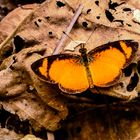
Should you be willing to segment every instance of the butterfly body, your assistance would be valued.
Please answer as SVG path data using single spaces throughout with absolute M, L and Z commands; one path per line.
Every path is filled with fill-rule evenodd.
M 79 51 L 82 55 L 70 54 L 60 54 L 56 55 L 48 56 L 39 60 L 38 60 L 31 65 L 31 67 L 35 74 L 39 76 L 40 79 L 53 84 L 58 84 L 60 89 L 65 92 L 68 93 L 79 93 L 84 91 L 89 88 L 94 88 L 94 86 L 101 87 L 108 87 L 114 84 L 119 80 L 121 73 L 122 69 L 123 69 L 132 62 L 138 47 L 138 43 L 134 41 L 130 40 L 118 40 L 120 41 L 111 42 L 100 46 L 94 49 L 87 53 L 87 51 L 85 47 L 85 44 L 81 44 L 81 49 L 80 47 Z
M 92 77 L 91 72 L 89 66 L 90 60 L 91 62 L 90 57 L 88 57 L 87 53 L 87 49 L 85 48 L 85 44 L 81 44 L 81 48 L 79 50 L 80 54 L 81 52 L 81 57 L 83 64 L 85 67 L 86 72 L 89 85 L 90 88 L 93 88 L 94 86 Z

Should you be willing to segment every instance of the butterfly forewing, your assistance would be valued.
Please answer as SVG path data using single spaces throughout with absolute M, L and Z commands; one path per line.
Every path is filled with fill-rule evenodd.
M 82 63 L 81 58 L 79 55 L 61 54 L 59 55 L 57 55 L 49 56 L 39 60 L 32 64 L 32 69 L 41 79 L 51 83 L 58 83 L 61 90 L 68 93 L 79 93 L 87 89 L 89 86 L 85 69 L 84 65 Z
M 138 42 L 131 40 L 120 40 L 122 41 L 118 41 L 118 42 L 123 50 L 126 57 L 126 62 L 124 66 L 125 67 L 131 63 L 132 61 L 132 60 L 136 54 L 136 53 L 138 49 Z M 117 43 L 116 41 L 116 43 L 114 42 L 116 45 Z
M 115 81 L 118 81 L 119 77 L 120 77 L 121 71 L 127 64 L 128 62 L 131 63 L 132 58 L 136 51 L 138 46 L 137 42 L 133 42 L 130 40 L 124 40 L 126 41 L 121 40 L 123 41 L 118 41 L 106 44 L 103 45 L 96 48 L 87 54 L 90 59 L 89 66 L 93 81 L 93 84 L 100 87 L 106 87 L 115 84 Z

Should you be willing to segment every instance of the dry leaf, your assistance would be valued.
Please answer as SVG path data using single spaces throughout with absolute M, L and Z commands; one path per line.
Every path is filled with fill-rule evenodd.
M 38 138 L 33 135 L 27 134 L 29 135 L 27 135 L 23 138 L 20 140 L 43 140 L 39 138 Z
M 11 131 L 5 128 L 0 128 L 0 140 L 18 140 L 22 138 L 24 136 L 22 135 L 17 134 L 13 131 Z
M 77 47 L 82 43 L 87 43 L 84 41 L 74 40 L 76 41 L 72 41 L 63 49 L 66 51 L 74 51 L 76 48 Z
M 7 16 L 1 21 L 0 26 L 0 31 L 1 35 L 0 40 L 1 44 L 0 45 L 0 57 L 1 57 L 0 59 L 3 60 L 4 54 L 3 55 L 4 52 L 9 50 L 9 48 L 11 49 L 9 45 L 11 45 L 12 42 L 11 41 L 13 38 L 17 33 L 19 29 L 24 23 L 32 14 L 34 9 L 35 9 L 37 5 L 36 4 L 34 5 L 28 7 L 28 6 L 26 7 L 25 5 L 25 9 L 19 8 L 18 8 L 11 13 L 7 14 L 9 15 Z M 6 29 L 8 30 L 5 30 Z
M 33 73 L 30 68 L 31 63 L 41 56 L 39 54 L 44 54 L 47 44 L 55 46 L 54 42 L 56 37 L 48 34 L 53 31 L 49 30 L 45 33 L 43 29 L 47 30 L 47 25 L 51 23 L 42 23 L 40 29 L 37 27 L 42 17 L 45 19 L 47 15 L 45 10 L 48 5 L 57 9 L 55 6 L 56 2 L 55 1 L 51 3 L 46 2 L 41 5 L 38 9 L 29 10 L 32 5 L 19 8 L 15 11 L 6 17 L 1 23 L 1 30 L 5 24 L 10 31 L 5 35 L 8 37 L 8 42 L 4 40 L 4 43 L 1 44 L 1 51 L 5 53 L 3 50 L 3 46 L 5 48 L 4 44 L 8 45 L 12 39 L 13 35 L 17 37 L 17 33 L 19 38 L 25 40 L 25 43 L 32 46 L 25 46 L 29 48 L 21 50 L 18 47 L 19 53 L 13 55 L 13 56 L 9 57 L 2 62 L 1 66 L 1 70 L 5 71 L 10 75 L 6 75 L 12 80 L 4 82 L 4 89 L 1 95 L 2 98 L 5 93 L 5 97 L 17 96 L 17 90 L 20 91 L 16 87 L 15 90 L 11 90 L 15 87 L 17 81 L 15 78 L 14 73 L 16 73 L 18 78 L 20 79 L 21 85 L 18 84 L 19 88 L 25 89 L 23 90 L 20 89 L 21 96 L 15 99 L 15 98 L 5 102 L 2 102 L 4 108 L 9 111 L 13 113 L 17 113 L 22 120 L 29 119 L 34 127 L 38 123 L 42 127 L 54 131 L 60 126 L 59 122 L 64 119 L 67 115 L 67 109 L 64 102 L 62 98 L 58 96 L 56 91 L 53 92 L 55 94 L 52 94 L 52 90 L 51 91 L 47 85 L 43 89 L 39 87 L 44 86 L 44 83 L 39 81 L 36 76 L 32 76 L 32 79 L 31 79 L 29 75 L 35 75 Z M 27 93 L 28 87 L 31 87 L 36 81 L 38 86 L 37 91 L 40 97 L 36 97 L 33 90 L 31 96 Z M 16 20 L 11 18 L 17 13 L 22 13 L 21 15 L 22 19 L 18 24 Z M 38 98 L 36 102 L 32 101 L 32 95 L 34 98 Z M 51 22 L 54 22 L 55 25 L 57 25 L 54 20 L 57 20 L 53 17 Z M 5 23 L 11 20 L 11 24 L 6 25 Z M 24 77 L 26 82 L 25 87 L 23 87 Z M 5 38 L 3 30 L 0 31 L 3 32 L 1 37 Z M 16 30 L 12 30 L 15 25 L 17 26 Z M 26 111 L 26 105 L 28 105 L 29 110 Z M 37 54 L 32 56 L 33 53 L 38 53 L 37 57 Z M 16 51 L 18 46 L 14 46 Z M 24 17 L 22 16 L 23 14 L 27 15 Z M 50 44 L 49 42 L 45 43 L 50 39 Z M 38 112 L 35 111 L 38 107 Z M 3 72 L 3 79 L 5 79 Z M 58 18 L 59 21 L 62 17 Z M 26 14 L 27 10 L 29 14 Z M 58 23 L 60 27 L 61 23 Z M 40 45 L 34 45 L 38 43 Z M 34 48 L 30 48 L 30 47 L 34 46 Z M 3 60 L 6 57 L 2 57 Z M 23 74 L 23 70 L 25 73 L 27 74 Z M 42 34 L 43 31 L 45 34 Z M 7 71 L 10 71 L 9 74 Z M 56 13 L 60 14 L 58 13 L 58 10 Z M 33 84 L 32 80 L 34 81 Z M 22 95 L 28 95 L 27 96 Z M 49 109 L 52 108 L 52 110 Z M 64 22 L 63 25 L 64 27 Z
M 88 41 L 86 46 L 89 51 L 98 46 L 106 43 L 110 41 L 125 39 L 134 39 L 140 43 L 139 34 L 140 36 L 140 25 L 133 22 L 133 8 L 135 8 L 131 2 L 124 4 L 120 1 L 116 2 L 121 5 L 109 10 L 109 1 L 99 1 L 99 3 L 94 1 L 84 1 L 86 0 L 78 1 L 79 0 L 73 1 L 57 1 L 53 0 L 51 1 L 47 1 L 40 5 L 29 5 L 21 7 L 12 12 L 0 22 L 0 31 L 1 35 L 0 40 L 1 43 L 0 48 L 0 57 L 1 61 L 0 70 L 2 88 L 0 90 L 0 97 L 4 97 L 1 103 L 5 109 L 19 116 L 21 120 L 27 119 L 36 130 L 39 127 L 44 127 L 49 130 L 54 131 L 60 127 L 60 122 L 66 119 L 68 112 L 67 106 L 71 103 L 76 102 L 73 106 L 75 109 L 79 109 L 77 101 L 71 101 L 62 95 L 60 95 L 60 91 L 56 85 L 51 85 L 47 83 L 40 81 L 30 68 L 31 64 L 38 59 L 47 55 L 51 55 L 58 44 L 63 33 L 68 27 L 76 9 L 82 2 L 84 4 L 84 8 L 78 20 L 68 35 L 69 37 L 62 45 L 62 49 L 57 52 L 65 51 L 65 47 L 72 50 L 76 46 L 67 46 L 71 41 L 71 37 L 74 41 L 78 40 L 84 42 Z M 126 123 L 130 124 L 132 121 L 127 121 L 124 117 L 120 117 L 117 115 L 117 110 L 113 112 L 116 120 L 121 121 L 118 126 L 122 132 L 118 131 L 119 135 L 114 134 L 113 125 L 117 126 L 117 121 L 110 126 L 110 122 L 104 122 L 105 118 L 110 119 L 110 115 L 103 111 L 97 110 L 92 113 L 86 113 L 84 119 L 79 117 L 66 125 L 64 129 L 67 128 L 69 135 L 69 139 L 98 139 L 96 138 L 105 139 L 114 139 L 116 138 L 123 139 L 127 136 L 128 132 L 122 133 L 124 127 L 127 128 Z M 131 126 L 137 129 L 131 129 L 135 134 L 131 133 L 127 138 L 129 140 L 133 137 L 134 138 L 138 133 L 139 127 L 137 123 L 140 123 L 134 119 Z M 113 15 L 113 21 L 109 18 L 107 14 Z M 77 47 L 73 53 L 79 53 Z M 104 113 L 107 117 L 103 118 L 99 116 L 104 116 Z M 126 8 L 132 11 L 124 11 Z M 95 97 L 93 101 L 96 103 Z M 139 119 L 138 114 L 136 119 Z M 134 110 L 135 113 L 138 110 Z M 131 78 L 132 75 L 128 77 Z M 119 20 L 121 21 L 114 21 Z
M 84 4 L 84 8 L 83 13 L 85 15 L 85 19 L 92 22 L 92 23 L 96 23 L 101 24 L 108 27 L 120 28 L 140 34 L 140 27 L 138 24 L 134 23 L 132 19 L 133 15 L 133 9 L 135 9 L 135 7 L 130 3 L 120 1 L 122 0 L 112 1 L 93 1 L 86 1 L 84 0 L 80 1 L 78 0 L 74 1 L 70 1 L 66 0 L 66 1 L 69 5 L 75 9 L 78 4 L 82 3 Z M 98 4 L 96 3 L 98 2 Z M 127 9 L 129 10 L 126 10 Z
M 139 111 L 140 113 L 139 107 L 139 103 L 137 102 L 133 102 L 131 103 L 126 104 L 121 103 L 115 105 L 111 104 L 106 107 L 107 105 L 100 106 L 96 108 L 95 106 L 91 104 L 91 108 L 86 109 L 86 106 L 81 109 L 82 108 L 77 106 L 77 112 L 73 113 L 71 117 L 67 120 L 65 126 L 61 129 L 59 130 L 58 134 L 63 134 L 63 136 L 57 135 L 55 136 L 62 140 L 64 135 L 69 140 L 92 140 L 96 139 L 105 140 L 119 140 L 117 139 L 124 140 L 139 140 L 139 136 L 140 128 L 139 124 L 140 122 Z M 78 109 L 79 110 L 81 111 L 79 113 Z
M 137 10 L 134 10 L 133 16 L 133 20 L 138 23 L 140 23 L 140 10 L 136 9 Z

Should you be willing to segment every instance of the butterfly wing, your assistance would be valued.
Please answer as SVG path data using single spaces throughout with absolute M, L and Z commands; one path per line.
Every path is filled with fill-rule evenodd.
M 120 78 L 121 70 L 127 66 L 129 64 L 130 64 L 136 52 L 138 47 L 138 43 L 131 40 L 119 40 L 121 41 L 110 42 L 112 43 L 105 44 L 96 48 L 88 53 L 88 57 L 90 58 L 89 66 L 93 81 L 93 84 L 100 87 L 106 87 L 112 85 Z
M 39 76 L 39 78 L 47 82 L 54 83 L 52 84 L 56 84 L 58 83 L 60 89 L 65 92 L 70 93 L 79 93 L 87 89 L 89 86 L 85 69 L 84 64 L 83 66 L 80 62 L 81 57 L 79 55 L 61 54 L 59 55 L 55 55 L 46 57 L 39 60 L 38 60 L 31 65 L 32 70 L 36 73 L 35 74 Z

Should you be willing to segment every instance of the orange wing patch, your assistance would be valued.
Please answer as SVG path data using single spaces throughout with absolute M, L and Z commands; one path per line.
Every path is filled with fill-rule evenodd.
M 46 57 L 44 60 L 43 58 L 42 66 L 39 67 L 39 71 L 43 76 L 48 77 L 47 71 L 48 65 L 48 61 Z
M 126 61 L 125 55 L 120 51 L 116 48 L 114 48 L 110 46 L 110 48 L 106 50 L 93 54 L 93 61 L 89 63 L 89 65 L 93 81 L 93 84 L 97 86 L 102 87 L 106 86 L 112 82 L 118 77 L 119 77 L 121 69 L 122 69 Z
M 72 59 L 57 60 L 52 63 L 49 70 L 49 75 L 50 79 L 59 83 L 60 87 L 63 91 L 76 92 L 81 92 L 87 89 L 89 86 L 86 73 L 85 67 L 79 63 L 77 63 L 77 60 L 70 58 Z
M 119 42 L 121 47 L 125 53 L 127 59 L 129 59 L 132 54 L 132 49 L 129 45 L 128 47 L 124 41 L 121 41 Z

